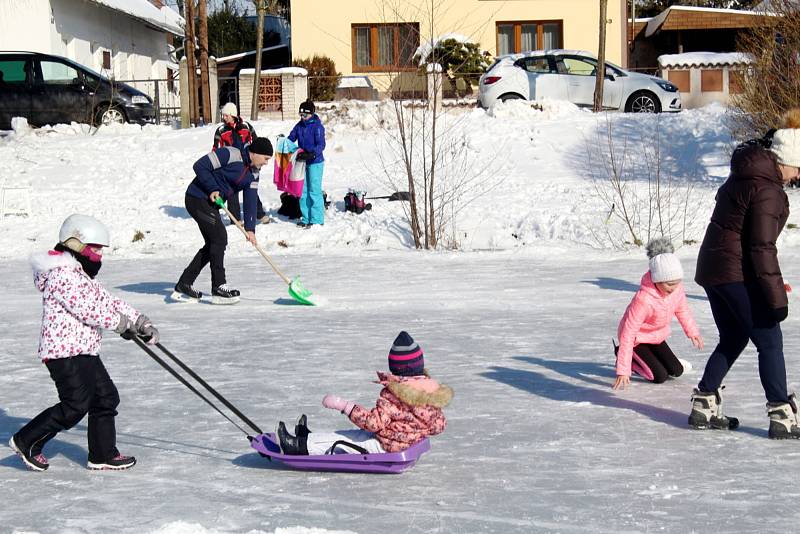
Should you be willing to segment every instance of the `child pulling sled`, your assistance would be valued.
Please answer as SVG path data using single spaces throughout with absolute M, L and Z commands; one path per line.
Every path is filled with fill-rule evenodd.
M 10 438 L 9 445 L 18 454 L 29 469 L 42 472 L 50 467 L 42 449 L 59 432 L 74 427 L 88 414 L 88 469 L 120 470 L 132 467 L 136 462 L 134 457 L 120 454 L 116 446 L 115 419 L 119 402 L 119 395 L 99 356 L 103 329 L 112 330 L 129 340 L 136 335 L 146 338 L 151 345 L 159 342 L 159 333 L 150 320 L 124 301 L 111 295 L 95 278 L 101 268 L 102 251 L 110 242 L 108 230 L 101 222 L 89 216 L 76 214 L 67 218 L 60 229 L 59 242 L 51 251 L 35 254 L 31 258 L 36 288 L 42 293 L 43 311 L 38 353 L 56 386 L 60 402 L 43 411 Z

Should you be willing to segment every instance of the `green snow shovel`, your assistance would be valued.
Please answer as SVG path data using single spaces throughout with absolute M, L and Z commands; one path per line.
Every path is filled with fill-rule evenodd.
M 311 298 L 312 292 L 303 286 L 298 276 L 291 280 L 284 274 L 281 271 L 266 253 L 258 244 L 253 245 L 261 255 L 288 286 L 288 293 L 293 299 L 302 304 L 314 306 L 315 302 Z M 222 197 L 217 197 L 215 203 L 219 208 L 223 209 L 231 221 L 247 236 L 247 232 L 240 221 L 235 218 L 227 208 Z

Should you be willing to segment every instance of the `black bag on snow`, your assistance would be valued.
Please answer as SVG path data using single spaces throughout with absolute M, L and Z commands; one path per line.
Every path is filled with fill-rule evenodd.
M 285 192 L 280 194 L 281 206 L 278 211 L 278 214 L 288 217 L 290 219 L 297 219 L 301 218 L 301 212 L 299 202 L 299 198 L 293 196 Z

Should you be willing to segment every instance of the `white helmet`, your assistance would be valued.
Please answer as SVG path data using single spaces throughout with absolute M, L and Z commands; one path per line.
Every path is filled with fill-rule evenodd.
M 74 238 L 84 244 L 93 244 L 105 246 L 109 246 L 110 242 L 109 232 L 106 226 L 96 219 L 90 216 L 79 214 L 72 214 L 62 224 L 59 234 L 59 241 L 64 244 L 69 238 Z

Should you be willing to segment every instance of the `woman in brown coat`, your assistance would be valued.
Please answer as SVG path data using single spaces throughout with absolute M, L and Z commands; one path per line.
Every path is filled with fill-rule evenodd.
M 770 421 L 769 438 L 800 438 L 794 394 L 790 397 L 787 390 L 782 334 L 779 323 L 788 316 L 788 301 L 777 256 L 776 242 L 789 216 L 789 202 L 782 186 L 800 175 L 800 129 L 796 126 L 775 131 L 770 149 L 759 143 L 746 143 L 737 147 L 732 156 L 730 176 L 717 192 L 716 204 L 698 256 L 695 281 L 705 289 L 719 333 L 719 343 L 709 358 L 702 378 L 692 396 L 692 410 L 688 424 L 694 428 L 734 429 L 739 421 L 722 415 L 720 390 L 723 379 L 749 341 L 753 342 L 758 352 L 760 378 L 767 400 L 767 410 Z

